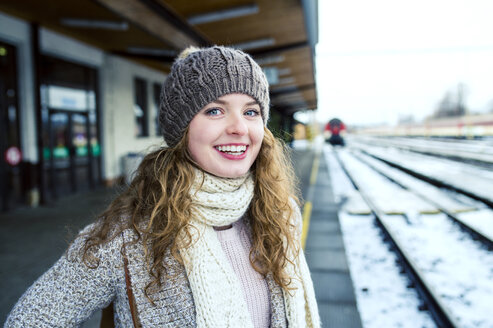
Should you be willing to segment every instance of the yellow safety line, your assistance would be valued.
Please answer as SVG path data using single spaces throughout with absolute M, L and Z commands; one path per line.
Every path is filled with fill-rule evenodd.
M 309 201 L 307 201 L 304 206 L 303 213 L 303 220 L 302 233 L 301 240 L 302 244 L 302 248 L 305 249 L 306 240 L 308 232 L 312 208 L 312 203 Z
M 319 159 L 319 153 L 317 153 L 314 160 L 310 177 L 310 185 L 314 185 L 316 181 L 317 173 L 318 175 Z
M 309 227 L 312 208 L 312 204 L 311 200 L 307 200 L 304 206 L 303 211 L 302 217 L 303 221 L 301 241 L 303 250 L 305 248 Z M 317 153 L 314 160 L 312 167 L 310 178 L 310 184 L 309 189 L 316 183 L 317 173 L 318 175 L 319 159 L 320 153 Z

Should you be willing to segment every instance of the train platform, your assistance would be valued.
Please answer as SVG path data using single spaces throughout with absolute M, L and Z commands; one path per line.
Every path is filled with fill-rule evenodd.
M 338 218 L 338 206 L 334 200 L 328 168 L 325 158 L 321 153 L 321 149 L 306 149 L 293 152 L 293 159 L 297 175 L 300 179 L 304 201 L 303 215 L 305 232 L 305 253 L 314 284 L 320 314 L 323 327 L 333 327 L 358 328 L 362 327 L 360 316 L 357 309 L 354 291 L 347 260 L 340 226 Z
M 101 188 L 90 192 L 65 197 L 53 204 L 36 208 L 20 208 L 7 213 L 0 214 L 0 221 L 2 225 L 0 232 L 0 259 L 2 266 L 0 273 L 0 288 L 3 292 L 0 301 L 0 322 L 5 322 L 7 314 L 17 300 L 27 288 L 63 254 L 69 242 L 81 228 L 91 222 L 94 218 L 119 192 L 118 188 Z M 361 327 L 361 320 L 357 310 L 353 287 L 345 254 L 343 241 L 337 215 L 337 207 L 333 199 L 330 178 L 324 158 L 316 148 L 294 149 L 292 157 L 305 203 L 303 214 L 307 229 L 305 251 L 308 263 L 311 271 L 323 326 L 356 328 Z M 100 313 L 96 313 L 83 327 L 99 327 Z

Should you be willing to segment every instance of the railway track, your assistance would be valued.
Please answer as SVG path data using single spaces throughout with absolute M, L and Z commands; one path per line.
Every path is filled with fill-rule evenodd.
M 390 213 L 385 208 L 386 203 L 372 195 L 371 187 L 362 179 L 356 175 L 355 160 L 377 174 L 391 184 L 405 191 L 407 195 L 412 195 L 431 205 L 435 210 L 426 210 L 419 214 L 440 217 L 440 213 L 450 221 L 468 233 L 469 239 L 479 240 L 482 248 L 493 249 L 493 243 L 490 236 L 477 227 L 472 226 L 463 220 L 460 216 L 461 211 L 455 212 L 447 208 L 442 200 L 428 196 L 425 191 L 420 191 L 418 187 L 395 173 L 391 174 L 382 168 L 383 163 L 373 158 L 361 153 L 355 156 L 348 154 L 347 151 L 335 152 L 337 160 L 371 211 L 375 219 L 376 226 L 380 228 L 385 241 L 389 243 L 398 258 L 399 265 L 409 278 L 409 285 L 415 288 L 423 303 L 419 309 L 428 310 L 438 327 L 491 327 L 492 323 L 487 317 L 485 322 L 480 319 L 472 319 L 465 315 L 463 307 L 453 305 L 453 295 L 448 295 L 441 286 L 436 288 L 435 284 L 436 278 L 431 277 L 430 270 L 413 253 L 417 248 L 403 238 L 403 231 L 412 230 L 412 221 L 417 218 L 411 218 L 407 211 L 394 211 Z M 479 207 L 472 201 L 468 201 L 465 207 L 472 207 Z M 447 236 L 448 232 L 436 231 L 437 235 Z M 493 211 L 483 206 L 480 210 L 488 211 L 491 216 Z M 399 226 L 398 221 L 408 222 Z M 349 160 L 348 156 L 353 156 L 353 163 Z M 453 276 L 448 277 L 452 282 L 455 278 Z M 388 192 L 397 196 L 398 192 Z M 457 284 L 463 283 L 458 279 Z M 364 179 L 368 179 L 368 173 Z M 474 282 L 469 281 L 473 286 Z M 486 251 L 491 256 L 491 252 Z M 481 265 L 477 263 L 471 265 Z
M 404 150 L 436 157 L 445 158 L 460 162 L 466 163 L 490 169 L 493 167 L 493 148 L 490 142 L 476 142 L 455 140 L 453 141 L 440 141 L 427 139 L 413 138 L 389 138 L 361 137 L 351 138 L 355 143 L 360 143 L 368 145 L 373 145 L 377 144 L 386 147 L 395 147 Z
M 470 234 L 473 239 L 480 242 L 491 251 L 493 250 L 493 235 L 481 228 L 461 219 L 460 215 L 462 211 L 476 210 L 482 206 L 477 204 L 474 206 L 460 210 L 458 210 L 456 214 L 453 209 L 449 209 L 446 204 L 442 204 L 439 200 L 435 200 L 428 195 L 423 189 L 426 189 L 415 184 L 409 183 L 402 179 L 399 179 L 399 175 L 393 174 L 389 171 L 384 169 L 382 165 L 378 165 L 378 162 L 373 161 L 370 159 L 374 158 L 383 162 L 415 177 L 426 183 L 430 183 L 434 186 L 445 187 L 442 185 L 430 182 L 435 179 L 417 174 L 415 172 L 409 173 L 409 169 L 402 170 L 400 166 L 393 165 L 387 160 L 383 160 L 377 157 L 373 156 L 365 158 L 361 154 L 355 156 L 360 160 L 382 176 L 403 188 L 410 191 L 425 201 L 430 203 L 455 223 L 459 225 L 463 230 Z M 493 218 L 493 208 L 486 203 L 486 208 L 481 209 L 483 215 Z M 471 197 L 473 199 L 467 202 L 474 205 L 474 201 L 481 197 L 475 197 Z M 467 197 L 470 197 L 470 193 L 459 193 Z M 458 192 L 455 189 L 449 189 L 454 192 Z
M 408 174 L 441 188 L 445 188 L 464 195 L 486 204 L 488 207 L 493 208 L 493 197 L 490 190 L 493 183 L 493 174 L 490 168 L 482 168 L 472 165 L 468 165 L 466 160 L 460 163 L 448 161 L 436 156 L 422 155 L 405 151 L 400 151 L 396 148 L 385 148 L 385 144 L 380 145 L 376 143 L 371 146 L 365 145 L 365 146 L 358 142 L 350 145 L 355 148 L 379 160 Z M 430 161 L 434 165 L 438 167 L 444 163 L 450 163 L 451 172 L 438 172 L 432 168 L 430 170 Z M 413 163 L 413 165 L 408 164 L 413 162 L 423 162 L 424 166 L 419 163 Z M 467 178 L 468 184 L 463 180 Z
M 493 208 L 493 201 L 480 195 L 475 194 L 475 193 L 459 187 L 447 183 L 435 178 L 408 168 L 402 165 L 389 160 L 370 153 L 366 153 L 371 156 L 389 165 L 407 173 L 417 178 L 427 182 L 438 187 L 445 188 L 464 195 L 474 199 L 482 202 L 488 206 L 488 207 Z

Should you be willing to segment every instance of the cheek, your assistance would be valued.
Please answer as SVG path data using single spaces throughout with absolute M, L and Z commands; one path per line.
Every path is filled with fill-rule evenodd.
M 255 158 L 256 158 L 260 150 L 264 136 L 264 132 L 263 123 L 261 127 L 257 127 L 256 129 L 252 131 L 251 138 L 252 142 L 254 145 L 254 152 Z
M 263 140 L 264 136 L 264 128 L 263 123 L 259 126 L 255 126 L 255 128 L 253 129 L 251 137 L 254 143 L 256 143 L 261 144 Z
M 204 141 L 205 141 L 203 137 L 200 137 L 204 135 L 204 134 L 202 130 L 198 128 L 194 128 L 189 130 L 188 139 L 188 145 L 187 143 L 188 150 L 192 158 L 196 161 L 200 160 L 200 155 L 201 151 L 203 148 Z
M 202 116 L 197 115 L 193 118 L 191 122 L 190 122 L 188 134 L 189 138 L 189 143 L 188 141 L 189 146 L 192 144 L 197 144 L 201 143 L 204 144 L 207 140 L 207 136 L 213 135 L 212 134 L 211 124 L 205 120 L 204 120 Z
M 188 145 L 188 151 L 192 159 L 197 162 L 198 152 L 197 154 L 197 149 L 195 147 L 193 142 L 191 138 L 189 138 Z

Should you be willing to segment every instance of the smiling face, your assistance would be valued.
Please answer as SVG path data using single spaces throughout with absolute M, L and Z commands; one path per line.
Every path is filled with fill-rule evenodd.
M 197 113 L 190 123 L 189 128 L 188 148 L 192 158 L 204 171 L 220 177 L 233 178 L 246 174 L 258 155 L 264 135 L 264 125 L 259 104 L 249 95 L 233 93 L 220 97 L 215 101 L 208 104 Z

